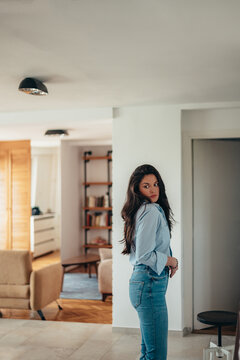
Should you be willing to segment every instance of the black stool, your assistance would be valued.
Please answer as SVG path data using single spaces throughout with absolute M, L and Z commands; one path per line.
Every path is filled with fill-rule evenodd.
M 222 358 L 225 354 L 228 360 L 232 360 L 233 358 L 234 345 L 227 346 L 222 348 L 222 326 L 231 325 L 237 323 L 237 314 L 232 312 L 224 311 L 208 311 L 206 312 L 202 312 L 197 315 L 197 320 L 205 324 L 217 326 L 218 328 L 218 343 L 217 345 L 211 342 L 210 343 L 210 348 L 203 350 L 203 360 L 208 360 L 208 354 L 211 360 L 213 355 L 215 353 L 218 358 Z

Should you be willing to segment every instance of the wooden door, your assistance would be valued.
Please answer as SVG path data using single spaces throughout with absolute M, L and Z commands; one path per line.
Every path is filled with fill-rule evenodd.
M 12 222 L 12 228 L 11 249 L 30 249 L 30 218 L 31 214 L 30 191 L 31 190 L 30 183 L 30 160 L 31 162 L 30 153 L 30 149 L 26 148 L 22 149 L 11 149 L 11 175 L 12 177 L 11 182 L 12 212 L 11 216 Z
M 3 205 L 0 205 L 0 214 L 4 214 L 0 219 L 0 230 L 3 236 L 0 246 L 3 248 L 14 249 L 30 249 L 30 227 L 31 205 L 31 158 L 30 141 L 15 141 L 11 142 L 0 142 L 0 169 L 4 170 L 0 176 L 0 181 L 1 185 L 0 192 L 0 199 L 3 199 L 7 205 L 5 208 L 5 213 Z

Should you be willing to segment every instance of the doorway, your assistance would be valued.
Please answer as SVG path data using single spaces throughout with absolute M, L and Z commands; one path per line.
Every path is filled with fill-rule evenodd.
M 240 244 L 239 240 L 240 228 L 240 151 L 240 143 L 239 139 L 204 139 L 204 140 L 192 140 L 193 197 L 193 320 L 193 325 L 194 329 L 199 329 L 203 327 L 197 320 L 197 314 L 202 311 L 215 310 L 219 310 L 236 311 L 240 296 L 240 286 L 238 276 L 240 272 Z
M 98 309 L 99 318 L 102 323 L 111 323 L 112 303 L 112 274 L 111 215 L 112 211 L 111 200 L 112 177 L 111 172 L 111 145 L 105 144 L 83 144 L 72 141 L 62 141 L 61 146 L 61 256 L 61 261 L 65 269 L 61 299 L 67 299 L 78 303 L 90 304 Z M 90 310 L 85 310 L 86 322 L 92 322 Z M 107 316 L 103 317 L 104 312 Z

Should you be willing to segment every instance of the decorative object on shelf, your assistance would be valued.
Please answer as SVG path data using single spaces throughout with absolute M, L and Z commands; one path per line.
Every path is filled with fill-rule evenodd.
M 95 196 L 87 196 L 85 205 L 88 207 L 104 207 L 104 196 L 97 197 Z
M 35 206 L 37 207 L 33 207 L 32 210 L 32 214 L 33 216 L 38 215 L 42 215 L 42 212 L 39 207 Z
M 93 209 L 91 210 L 96 210 L 96 208 L 104 210 L 111 210 L 110 207 L 111 209 L 109 194 L 108 192 L 105 196 L 95 197 L 97 196 L 87 196 L 85 201 L 85 205 L 86 205 L 85 209 L 88 208 L 88 211 L 91 207 Z M 95 184 L 90 184 L 93 185 L 97 185 Z M 91 183 L 87 183 L 88 185 Z M 107 184 L 102 184 L 105 185 Z
M 84 152 L 83 161 L 84 159 L 84 183 L 83 181 L 85 204 L 84 208 L 85 214 L 85 225 L 82 227 L 85 231 L 85 244 L 84 246 L 86 254 L 88 248 L 99 247 L 111 247 L 112 214 L 111 199 L 110 194 L 112 183 L 110 180 L 110 164 L 112 160 L 112 151 L 108 151 L 106 156 L 93 156 L 91 151 L 86 151 L 88 152 Z M 107 160 L 107 182 L 87 182 L 87 165 L 90 160 Z M 104 230 L 108 230 L 108 241 L 102 241 L 100 237 L 97 237 L 98 241 L 89 244 L 87 235 L 89 230 Z M 105 195 L 99 196 L 92 196 L 94 195 L 87 196 L 87 189 L 91 186 L 107 186 L 107 191 L 105 191 Z
M 47 87 L 39 80 L 34 78 L 24 78 L 26 79 L 22 80 L 19 86 L 18 90 L 23 92 L 27 94 L 35 95 L 40 96 L 47 95 L 48 93 Z
M 91 240 L 91 244 L 105 245 L 107 244 L 107 240 L 103 238 L 100 236 L 97 237 Z
M 105 207 L 109 207 L 110 205 L 111 207 L 110 202 L 109 192 L 107 192 L 104 197 L 103 207 L 104 206 Z
M 110 219 L 110 217 L 108 213 L 96 212 L 94 214 L 90 214 L 89 211 L 86 216 L 86 226 L 111 226 Z

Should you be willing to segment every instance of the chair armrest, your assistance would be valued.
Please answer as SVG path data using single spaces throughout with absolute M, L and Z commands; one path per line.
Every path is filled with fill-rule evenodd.
M 53 264 L 32 272 L 30 278 L 30 306 L 32 310 L 39 310 L 59 298 L 61 289 L 63 272 L 62 271 L 62 267 L 60 263 L 56 263 L 58 264 Z
M 103 261 L 107 259 L 112 259 L 112 249 L 106 248 L 99 248 L 99 254 L 101 261 Z
M 98 282 L 99 292 L 102 293 L 112 293 L 112 259 L 107 259 L 105 260 L 100 262 L 98 269 Z

